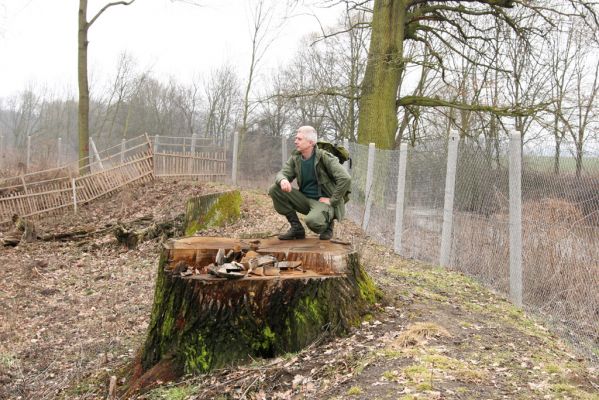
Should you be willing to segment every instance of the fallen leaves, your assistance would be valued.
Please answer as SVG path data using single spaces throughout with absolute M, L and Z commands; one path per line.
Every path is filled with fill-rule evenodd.
M 480 306 L 466 316 L 460 316 L 468 304 L 442 301 L 448 296 L 430 296 L 423 300 L 413 288 L 419 281 L 418 269 L 432 271 L 416 262 L 402 260 L 386 247 L 367 241 L 355 225 L 344 222 L 336 226 L 336 236 L 353 242 L 360 250 L 369 271 L 387 293 L 390 302 L 346 337 L 328 341 L 327 336 L 300 352 L 268 360 L 257 360 L 254 365 L 237 366 L 163 385 L 167 387 L 193 386 L 193 392 L 186 399 L 231 398 L 253 400 L 278 399 L 345 398 L 352 387 L 364 388 L 360 398 L 411 396 L 427 398 L 506 398 L 517 397 L 542 398 L 551 393 L 554 383 L 569 379 L 568 368 L 557 368 L 551 373 L 536 360 L 540 353 L 549 359 L 544 364 L 578 363 L 572 354 L 529 337 L 475 312 L 497 300 L 481 288 L 469 285 L 462 296 Z M 153 296 L 159 239 L 143 242 L 133 251 L 120 246 L 105 227 L 120 220 L 125 222 L 150 215 L 154 220 L 167 220 L 180 214 L 188 197 L 215 189 L 195 183 L 156 181 L 81 208 L 79 213 L 47 218 L 36 223 L 40 233 L 71 232 L 78 227 L 94 228 L 100 232 L 78 241 L 40 241 L 2 249 L 3 266 L 0 284 L 0 398 L 106 398 L 110 376 L 116 376 L 120 386 L 125 382 L 117 372 L 132 359 L 145 337 Z M 242 218 L 234 224 L 199 232 L 203 236 L 251 237 L 258 232 L 265 236 L 286 225 L 284 218 L 274 213 L 270 200 L 263 192 L 243 192 Z M 586 367 L 576 372 L 589 392 L 598 391 L 599 374 L 595 367 Z M 405 370 L 416 363 L 422 363 L 422 369 L 411 371 L 422 380 L 423 387 L 411 386 Z M 401 275 L 389 273 L 389 264 L 399 269 L 401 264 L 405 271 Z M 456 360 L 453 368 L 442 365 L 450 356 Z M 447 279 L 443 272 L 434 270 L 436 279 Z

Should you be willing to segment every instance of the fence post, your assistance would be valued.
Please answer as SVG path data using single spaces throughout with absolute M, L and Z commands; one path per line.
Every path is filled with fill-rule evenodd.
M 88 141 L 88 160 L 89 170 L 91 173 L 94 157 L 93 151 L 91 149 L 91 136 L 90 139 Z
M 232 170 L 231 174 L 232 184 L 236 186 L 237 184 L 237 176 L 238 156 L 239 138 L 239 134 L 237 131 L 233 133 L 234 139 L 233 147 L 232 162 Z
M 450 262 L 453 228 L 453 209 L 455 189 L 455 183 L 457 158 L 459 139 L 457 132 L 452 130 L 449 137 L 448 144 L 447 160 L 443 217 L 441 244 L 439 264 L 442 266 L 448 266 Z
M 509 252 L 510 256 L 510 298 L 516 306 L 522 307 L 522 194 L 521 189 L 522 163 L 521 132 L 515 131 L 510 133 L 509 152 L 509 228 L 510 248 Z
M 121 143 L 120 160 L 121 164 L 124 164 L 126 148 L 126 139 L 124 138 L 122 138 Z
M 155 135 L 154 138 L 154 146 L 153 150 L 154 154 L 156 154 L 158 153 L 159 145 L 159 140 L 160 136 L 159 135 Z
M 98 161 L 99 165 L 102 170 L 104 169 L 103 165 L 94 141 L 93 140 L 91 136 L 89 139 L 91 148 L 92 148 L 95 157 Z
M 349 152 L 349 140 L 346 138 L 344 138 L 343 141 L 343 145 Z M 347 161 L 344 165 L 345 168 L 348 173 L 350 172 L 350 162 L 352 161 Z M 350 157 L 351 159 L 351 154 Z
M 398 175 L 397 182 L 396 203 L 396 207 L 394 243 L 394 252 L 397 254 L 401 254 L 401 244 L 403 229 L 404 203 L 405 197 L 405 186 L 407 163 L 407 143 L 402 143 L 400 146 L 400 153 Z
M 57 141 L 57 167 L 60 167 L 62 164 L 62 139 L 60 136 Z
M 362 229 L 366 232 L 369 222 L 372 203 L 372 193 L 374 168 L 375 150 L 375 143 L 370 143 L 368 149 L 367 173 L 366 177 L 365 192 L 365 206 L 364 217 L 362 223 Z
M 0 135 L 0 167 L 4 167 L 5 161 L 6 150 L 5 147 L 4 135 Z
M 287 147 L 287 138 L 283 135 L 281 136 L 282 140 L 281 142 L 282 154 L 282 164 L 283 166 L 286 162 L 288 158 Z
M 71 182 L 72 184 L 72 195 L 73 199 L 74 213 L 77 214 L 77 203 L 76 186 L 76 182 L 75 178 L 72 178 Z
M 191 152 L 192 154 L 195 153 L 196 144 L 197 140 L 197 134 L 195 133 L 193 133 L 191 139 Z
M 188 165 L 188 175 L 192 175 L 194 167 L 195 155 L 196 142 L 197 140 L 197 136 L 194 132 L 191 137 L 190 158 L 187 160 L 189 160 Z
M 30 168 L 31 156 L 31 137 L 29 134 L 27 137 L 27 142 L 26 161 L 26 172 L 29 172 Z

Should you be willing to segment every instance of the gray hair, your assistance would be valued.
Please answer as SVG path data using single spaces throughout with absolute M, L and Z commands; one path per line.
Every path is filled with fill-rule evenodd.
M 303 134 L 305 139 L 314 143 L 316 143 L 318 139 L 317 136 L 317 131 L 311 126 L 303 126 L 299 128 L 298 127 L 297 133 L 301 133 Z

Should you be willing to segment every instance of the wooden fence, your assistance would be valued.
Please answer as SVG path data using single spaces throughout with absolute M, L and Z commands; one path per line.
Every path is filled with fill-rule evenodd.
M 202 181 L 215 181 L 224 180 L 226 176 L 226 156 L 224 146 L 220 146 L 214 143 L 214 140 L 210 138 L 186 137 L 172 137 L 152 136 L 154 159 L 154 175 L 157 177 L 167 178 L 172 177 L 184 177 L 196 179 Z
M 69 209 L 77 211 L 77 207 L 103 196 L 114 192 L 125 186 L 137 182 L 151 181 L 157 177 L 184 177 L 207 181 L 224 181 L 226 174 L 226 159 L 224 150 L 213 147 L 208 151 L 204 148 L 198 148 L 199 152 L 186 151 L 185 145 L 179 148 L 184 151 L 179 151 L 175 148 L 168 151 L 153 152 L 156 147 L 147 135 L 142 135 L 118 146 L 119 151 L 107 151 L 96 154 L 96 161 L 89 165 L 92 172 L 76 177 L 76 168 L 63 167 L 29 174 L 25 176 L 6 178 L 0 181 L 0 198 L 0 224 L 5 226 L 10 223 L 13 215 L 28 217 L 35 217 L 51 214 L 60 214 Z M 58 170 L 62 176 L 55 177 Z

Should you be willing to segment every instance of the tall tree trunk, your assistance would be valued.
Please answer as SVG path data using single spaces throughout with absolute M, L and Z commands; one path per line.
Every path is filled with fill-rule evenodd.
M 561 145 L 561 138 L 556 137 L 554 161 L 553 171 L 555 175 L 559 175 L 560 171 L 560 165 Z
M 87 20 L 87 0 L 80 0 L 79 5 L 78 28 L 78 83 L 79 91 L 78 126 L 79 152 L 79 165 L 80 173 L 84 173 L 88 171 L 89 155 L 89 97 L 88 76 L 87 53 L 88 43 L 87 36 L 89 26 Z
M 364 144 L 375 142 L 380 149 L 393 149 L 398 124 L 396 103 L 398 88 L 400 83 L 401 71 L 404 67 L 403 56 L 403 46 L 406 5 L 406 0 L 375 0 L 372 24 L 371 39 L 367 64 L 363 80 L 359 108 L 358 133 L 358 142 Z
M 576 177 L 578 178 L 581 176 L 583 163 L 583 146 L 582 135 L 580 135 L 580 140 L 575 143 L 576 152 L 575 156 L 576 166 Z
M 107 9 L 117 5 L 121 5 L 128 6 L 137 0 L 122 0 L 110 2 L 100 9 L 90 21 L 87 20 L 87 12 L 88 0 L 79 0 L 78 23 L 78 85 L 79 89 L 78 122 L 79 154 L 79 173 L 85 173 L 89 171 L 88 163 L 89 165 L 89 114 L 90 104 L 88 78 L 88 60 L 87 56 L 88 44 L 87 38 L 89 29 L 92 25 Z
M 554 130 L 555 146 L 555 150 L 554 163 L 553 170 L 555 175 L 559 175 L 560 169 L 560 160 L 561 146 L 562 138 L 559 133 L 558 130 L 558 118 L 559 117 L 555 116 L 554 123 Z

